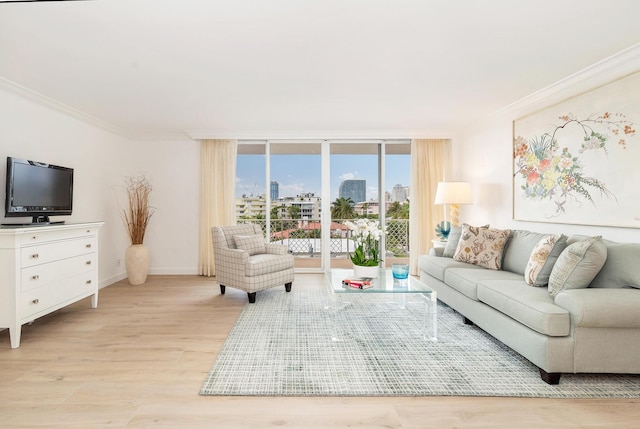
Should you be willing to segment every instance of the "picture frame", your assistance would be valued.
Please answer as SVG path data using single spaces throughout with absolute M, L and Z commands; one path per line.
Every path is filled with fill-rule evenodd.
M 640 138 L 637 134 L 635 123 L 640 120 L 640 71 L 513 121 L 513 220 L 638 228 L 640 224 Z

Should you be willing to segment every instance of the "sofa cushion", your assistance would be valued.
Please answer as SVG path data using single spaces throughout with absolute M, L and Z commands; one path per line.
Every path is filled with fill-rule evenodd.
M 637 265 L 640 260 L 640 244 L 636 243 L 619 243 L 607 240 L 602 240 L 607 247 L 607 258 L 604 265 L 600 271 L 590 284 L 589 288 L 622 288 L 627 287 L 640 288 L 640 270 Z
M 550 234 L 545 234 L 537 233 L 525 230 L 515 230 L 504 251 L 503 266 L 504 270 L 524 275 L 524 272 L 534 247 L 545 237 Z
M 424 272 L 441 281 L 444 281 L 446 270 L 452 267 L 469 267 L 470 265 L 449 258 L 427 255 L 421 255 L 419 258 L 419 270 Z
M 546 236 L 538 242 L 532 251 L 524 273 L 525 281 L 530 285 L 540 287 L 547 286 L 552 269 L 561 253 L 567 246 L 567 236 L 560 234 Z
M 264 237 L 259 234 L 253 234 L 251 235 L 235 235 L 233 236 L 235 243 L 236 248 L 243 250 L 248 251 L 250 256 L 260 253 L 265 253 L 265 244 Z
M 293 270 L 294 262 L 294 257 L 291 255 L 258 254 L 248 257 L 247 264 L 245 270 L 245 276 L 250 277 L 278 272 L 280 272 L 289 268 Z
M 521 277 L 520 280 L 488 280 L 480 281 L 477 286 L 478 299 L 484 303 L 530 328 L 542 334 L 550 336 L 566 336 L 570 334 L 570 316 L 568 311 L 556 305 L 544 288 L 531 288 Z
M 512 233 L 509 229 L 503 230 L 480 227 L 474 227 L 467 224 L 463 224 L 461 237 L 454 256 L 454 260 L 469 263 L 493 270 L 501 270 L 503 250 Z
M 607 258 L 607 247 L 598 236 L 571 244 L 562 252 L 552 270 L 550 277 L 548 289 L 550 295 L 554 297 L 562 290 L 586 288 L 596 276 L 603 266 Z
M 485 280 L 513 280 L 515 281 L 523 279 L 519 274 L 496 270 L 487 270 L 475 265 L 465 264 L 465 267 L 451 267 L 446 270 L 444 274 L 444 282 L 450 287 L 458 291 L 471 299 L 478 301 L 477 288 L 478 282 Z

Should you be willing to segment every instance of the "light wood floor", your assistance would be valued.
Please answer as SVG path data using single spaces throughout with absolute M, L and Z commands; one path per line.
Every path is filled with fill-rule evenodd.
M 251 428 L 277 427 L 292 428 L 347 427 L 374 428 L 636 428 L 640 418 L 640 400 L 580 400 L 444 397 L 408 398 L 325 398 L 201 397 L 197 392 L 246 300 L 246 294 L 229 289 L 222 297 L 215 282 L 198 276 L 154 276 L 141 286 L 131 286 L 124 280 L 101 290 L 99 307 L 91 311 L 88 299 L 37 320 L 30 326 L 23 326 L 21 348 L 10 350 L 8 331 L 0 331 L 0 428 L 34 428 L 38 427 L 81 428 L 165 427 L 170 428 Z M 296 276 L 293 288 L 315 288 L 321 285 L 321 275 L 304 274 Z

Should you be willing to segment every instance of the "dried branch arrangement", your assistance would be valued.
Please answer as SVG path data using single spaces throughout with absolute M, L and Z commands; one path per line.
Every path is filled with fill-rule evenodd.
M 125 180 L 125 188 L 128 199 L 128 208 L 123 210 L 123 216 L 132 245 L 143 244 L 145 233 L 150 219 L 153 214 L 154 210 L 149 204 L 152 187 L 148 180 L 144 175 L 137 177 L 127 177 Z

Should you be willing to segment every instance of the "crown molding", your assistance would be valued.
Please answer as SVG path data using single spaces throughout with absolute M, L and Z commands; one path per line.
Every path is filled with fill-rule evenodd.
M 638 43 L 564 78 L 559 81 L 529 95 L 494 112 L 489 117 L 508 115 L 516 118 L 540 110 L 558 103 L 568 98 L 573 97 L 634 73 L 640 71 L 640 43 Z
M 128 133 L 129 139 L 136 141 L 176 141 L 193 140 L 188 133 L 184 131 L 180 131 L 172 132 L 173 131 L 156 132 L 132 131 Z
M 45 106 L 53 110 L 64 114 L 89 124 L 125 138 L 131 138 L 130 134 L 123 129 L 112 124 L 85 113 L 75 108 L 60 102 L 0 76 L 0 87 L 8 91 Z
M 347 140 L 356 139 L 374 139 L 378 140 L 387 139 L 437 138 L 450 139 L 454 138 L 456 134 L 447 130 L 321 130 L 305 131 L 283 130 L 245 131 L 194 130 L 184 130 L 189 137 L 195 140 L 210 139 L 266 140 L 330 140 L 343 139 Z

